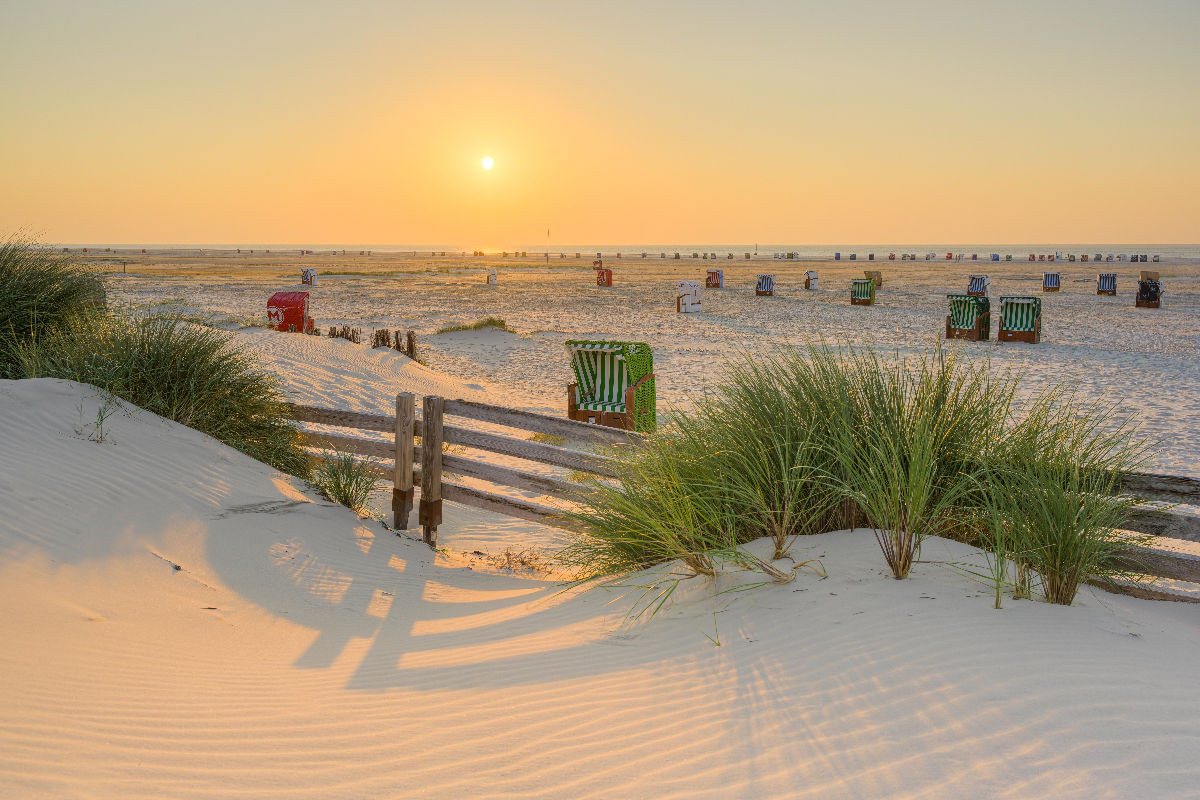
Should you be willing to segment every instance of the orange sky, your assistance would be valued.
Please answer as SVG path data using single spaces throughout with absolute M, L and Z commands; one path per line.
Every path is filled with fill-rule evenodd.
M 437 244 L 467 248 L 541 245 L 549 225 L 553 243 L 1200 242 L 1200 3 L 653 3 L 246 3 L 67 3 L 4 0 L 0 19 L 0 233 L 24 228 L 52 242 Z

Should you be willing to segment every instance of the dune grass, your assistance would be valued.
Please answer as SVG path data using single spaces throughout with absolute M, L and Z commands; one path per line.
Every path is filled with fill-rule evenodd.
M 325 455 L 321 464 L 313 471 L 311 480 L 324 497 L 362 514 L 367 510 L 366 504 L 370 494 L 379 486 L 380 481 L 375 474 L 370 463 L 356 458 L 353 454 L 336 449 Z
M 52 252 L 49 248 L 14 236 L 0 243 L 0 377 L 19 377 L 20 348 L 72 326 L 79 319 L 99 313 L 105 302 L 104 288 L 99 278 L 65 256 Z
M 1018 374 L 940 347 L 909 360 L 883 359 L 873 352 L 816 345 L 735 361 L 689 414 L 678 414 L 642 447 L 617 454 L 618 483 L 596 481 L 575 518 L 585 529 L 560 555 L 581 579 L 620 577 L 656 563 L 677 559 L 695 575 L 712 575 L 724 564 L 747 567 L 744 543 L 766 536 L 774 543 L 773 560 L 785 558 L 796 536 L 868 524 L 895 579 L 904 579 L 919 560 L 922 542 L 929 536 L 948 536 L 998 550 L 1004 565 L 1001 582 L 1008 586 L 1009 560 L 1037 575 L 1047 600 L 1070 603 L 1081 580 L 1119 572 L 1114 535 L 1133 505 L 1116 494 L 1121 475 L 1141 464 L 1147 450 L 1111 408 L 1078 405 L 1063 391 L 1051 390 L 1018 409 Z M 778 580 L 769 563 L 748 565 Z
M 445 326 L 440 328 L 437 332 L 438 334 L 474 330 L 479 330 L 484 328 L 491 327 L 506 331 L 511 331 L 505 320 L 495 317 L 488 317 L 471 323 Z
M 67 330 L 58 330 L 21 349 L 19 359 L 20 377 L 55 377 L 91 384 L 142 408 L 194 428 L 284 472 L 307 478 L 310 472 L 307 456 L 301 446 L 299 434 L 289 423 L 276 379 L 259 367 L 253 356 L 234 347 L 228 334 L 209 328 L 188 324 L 173 316 L 117 314 L 105 316 L 94 315 L 77 321 Z

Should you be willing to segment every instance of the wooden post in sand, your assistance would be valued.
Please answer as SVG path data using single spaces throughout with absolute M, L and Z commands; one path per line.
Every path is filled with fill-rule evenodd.
M 437 526 L 441 523 L 442 513 L 441 487 L 444 397 L 426 396 L 423 400 L 422 441 L 421 452 L 421 497 L 419 507 L 419 521 L 422 527 L 422 539 L 432 547 L 436 547 Z
M 411 330 L 407 332 L 406 336 L 407 356 L 414 361 L 416 360 L 416 345 L 415 332 Z
M 393 527 L 399 530 L 407 530 L 414 502 L 413 466 L 415 399 L 411 393 L 401 393 L 396 396 L 394 473 L 392 502 L 393 518 Z

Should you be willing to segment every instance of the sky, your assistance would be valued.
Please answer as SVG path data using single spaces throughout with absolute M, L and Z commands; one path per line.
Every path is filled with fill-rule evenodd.
M 419 2 L 74 2 L 3 0 L 0 12 L 0 236 L 18 230 L 63 243 L 200 243 L 425 244 L 480 249 L 608 243 L 1200 242 L 1200 2 L 890 2 Z

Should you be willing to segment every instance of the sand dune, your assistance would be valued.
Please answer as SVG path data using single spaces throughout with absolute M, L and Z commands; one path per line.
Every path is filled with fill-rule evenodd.
M 110 418 L 103 444 L 75 431 L 100 402 L 92 389 L 63 381 L 0 382 L 0 604 L 6 638 L 0 661 L 0 797 L 1030 797 L 1185 797 L 1200 783 L 1195 712 L 1200 705 L 1200 634 L 1193 607 L 1084 592 L 1071 609 L 1020 601 L 994 612 L 986 588 L 943 565 L 920 564 L 909 582 L 889 580 L 869 531 L 830 533 L 799 543 L 797 556 L 821 558 L 829 578 L 802 572 L 793 584 L 717 595 L 710 584 L 688 582 L 674 605 L 646 625 L 626 622 L 632 599 L 600 590 L 563 593 L 554 581 L 460 567 L 316 497 L 303 486 L 189 429 L 131 409 Z M 926 547 L 926 560 L 970 562 L 973 549 L 937 540 Z M 536 526 L 512 521 L 517 536 L 537 537 Z M 452 534 L 470 521 L 454 512 L 445 526 Z

